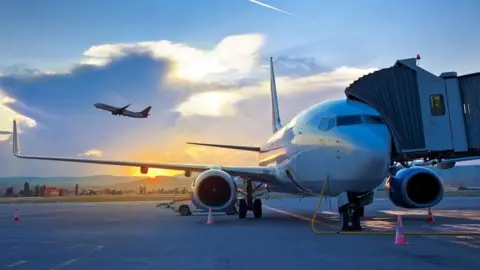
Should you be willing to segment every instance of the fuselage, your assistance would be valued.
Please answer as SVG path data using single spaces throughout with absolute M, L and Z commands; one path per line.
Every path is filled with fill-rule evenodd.
M 113 113 L 115 115 L 121 115 L 130 117 L 135 118 L 146 118 L 146 116 L 141 113 L 137 112 L 133 112 L 125 109 L 120 111 L 119 111 L 121 108 L 101 103 L 96 103 L 93 105 L 97 108 L 109 111 Z
M 388 128 L 382 121 L 379 113 L 368 105 L 354 100 L 339 99 L 319 103 L 301 112 L 274 134 L 261 148 L 259 155 L 259 166 L 276 166 L 278 170 L 277 177 L 282 185 L 269 185 L 270 190 L 278 192 L 298 193 L 314 195 L 320 193 L 325 180 L 330 180 L 324 193 L 327 196 L 336 196 L 344 191 L 361 193 L 371 191 L 381 184 L 387 174 L 391 152 L 391 138 Z

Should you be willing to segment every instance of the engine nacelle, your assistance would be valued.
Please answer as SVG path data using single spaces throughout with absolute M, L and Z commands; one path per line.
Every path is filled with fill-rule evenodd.
M 140 167 L 140 170 L 141 174 L 147 174 L 149 169 L 148 167 Z
M 237 199 L 237 187 L 235 182 L 231 175 L 221 170 L 211 169 L 200 173 L 193 182 L 192 185 L 192 201 L 198 208 L 207 209 L 211 208 L 214 211 L 223 211 L 234 205 Z
M 413 167 L 399 170 L 394 176 L 390 176 L 386 181 L 385 186 L 390 199 L 395 206 L 406 208 L 424 208 L 438 204 L 443 199 L 444 193 L 443 183 L 438 175 L 433 171 L 427 168 L 421 167 Z

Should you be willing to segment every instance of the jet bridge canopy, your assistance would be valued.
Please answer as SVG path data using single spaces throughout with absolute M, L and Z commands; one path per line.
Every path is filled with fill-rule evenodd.
M 420 158 L 435 157 L 469 156 L 478 154 L 480 150 L 480 90 L 480 73 L 473 74 L 457 77 L 456 72 L 447 72 L 437 76 L 417 66 L 415 58 L 397 61 L 392 67 L 379 70 L 361 77 L 344 90 L 347 98 L 361 101 L 376 109 L 382 116 L 391 133 L 394 145 L 393 160 L 404 161 Z

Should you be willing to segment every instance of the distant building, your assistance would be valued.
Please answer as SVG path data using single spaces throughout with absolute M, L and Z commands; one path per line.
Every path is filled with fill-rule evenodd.
M 444 186 L 444 190 L 447 191 L 458 191 L 461 185 L 457 184 L 445 184 Z
M 60 189 L 55 187 L 46 187 L 44 192 L 44 196 L 60 196 Z

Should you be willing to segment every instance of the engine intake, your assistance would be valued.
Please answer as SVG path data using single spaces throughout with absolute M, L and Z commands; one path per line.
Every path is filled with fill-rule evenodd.
M 427 168 L 421 167 L 413 167 L 411 168 L 403 169 L 397 172 L 394 176 L 390 176 L 386 181 L 385 186 L 390 199 L 395 206 L 406 208 L 424 208 L 438 204 L 443 199 L 444 193 L 443 183 L 438 175 L 433 171 Z
M 234 179 L 227 173 L 223 171 L 214 169 L 210 169 L 199 174 L 192 184 L 193 197 L 192 201 L 197 207 L 205 209 L 210 208 L 215 211 L 223 211 L 235 204 L 237 197 L 237 188 Z

